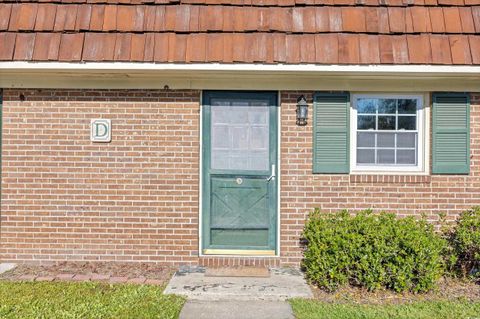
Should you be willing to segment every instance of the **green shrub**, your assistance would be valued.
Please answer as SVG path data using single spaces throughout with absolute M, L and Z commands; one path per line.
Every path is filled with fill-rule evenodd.
M 451 244 L 456 263 L 455 264 L 457 272 L 464 276 L 469 276 L 477 279 L 480 278 L 480 207 L 475 207 L 462 213 L 458 221 L 456 226 L 451 234 L 450 239 Z
M 446 241 L 435 233 L 432 225 L 423 220 L 418 221 L 412 218 L 397 219 L 393 214 L 382 213 L 376 216 L 370 211 L 361 212 L 353 216 L 346 211 L 333 214 L 323 214 L 316 209 L 309 217 L 304 229 L 305 250 L 303 264 L 308 279 L 313 283 L 326 290 L 332 291 L 345 284 L 360 286 L 373 290 L 383 287 L 399 292 L 405 291 L 424 292 L 433 288 L 437 280 L 442 276 L 445 267 L 442 254 L 446 246 Z

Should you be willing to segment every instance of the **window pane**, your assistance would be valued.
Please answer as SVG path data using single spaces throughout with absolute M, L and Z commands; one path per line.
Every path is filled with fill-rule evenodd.
M 398 100 L 398 113 L 401 114 L 415 114 L 417 109 L 417 100 L 413 99 L 402 99 Z
M 373 149 L 358 149 L 357 152 L 357 164 L 375 164 L 375 150 Z
M 406 164 L 415 165 L 416 163 L 416 159 L 415 150 L 397 150 L 397 164 Z
M 251 127 L 250 134 L 251 134 L 250 139 L 250 143 L 249 148 L 253 150 L 267 150 L 268 152 L 269 134 L 269 128 L 266 124 L 266 126 Z
M 248 165 L 247 169 L 254 170 L 265 170 L 265 161 L 266 157 L 267 159 L 269 158 L 269 154 L 268 149 L 265 151 L 252 151 L 248 159 Z
M 398 133 L 397 136 L 397 147 L 408 148 L 414 148 L 416 143 L 416 138 L 417 134 L 415 133 Z
M 212 122 L 213 122 L 217 125 L 221 124 L 225 124 L 229 125 L 230 123 L 230 119 L 229 114 L 226 109 L 228 108 L 223 107 L 215 107 L 214 105 L 213 109 L 214 107 L 216 111 L 213 113 L 212 114 Z
M 376 112 L 376 106 L 377 100 L 375 99 L 358 99 L 357 102 L 357 112 L 365 114 L 366 113 L 375 114 Z
M 360 147 L 375 147 L 375 133 L 370 133 L 360 132 L 358 133 L 357 134 L 357 146 Z
M 395 150 L 377 150 L 377 160 L 378 164 L 394 164 L 395 162 Z
M 227 169 L 231 169 L 236 170 L 234 169 L 243 170 L 250 169 L 249 164 L 249 157 L 250 157 L 248 153 L 244 151 L 233 151 L 231 150 L 228 155 L 228 164 L 229 162 L 228 167 L 224 168 Z M 212 159 L 212 164 L 213 162 L 213 157 Z
M 395 130 L 395 116 L 379 116 L 378 119 L 378 129 L 381 130 Z
M 416 128 L 416 117 L 414 116 L 399 116 L 398 119 L 398 129 L 401 130 L 401 129 L 408 130 L 415 130 Z
M 248 123 L 248 111 L 252 108 L 246 107 L 229 107 L 231 108 L 226 108 L 225 113 L 226 111 L 228 115 L 229 113 L 229 119 L 230 123 L 237 123 L 239 124 Z M 233 101 L 232 104 L 235 104 Z M 241 103 L 236 103 L 236 104 L 240 104 Z
M 227 148 L 229 148 L 231 140 L 227 137 L 229 137 L 229 127 L 226 125 L 217 125 L 212 127 L 212 147 L 216 149 Z
M 394 148 L 395 146 L 395 133 L 378 133 L 377 136 L 377 146 L 380 147 L 389 147 Z
M 378 113 L 393 114 L 397 113 L 396 112 L 396 100 L 394 99 L 381 99 L 380 101 L 379 99 Z
M 357 128 L 360 129 L 375 129 L 375 116 L 369 116 L 359 115 L 358 117 L 357 124 Z
M 225 169 L 229 168 L 229 161 L 230 155 L 229 151 L 217 150 L 215 152 L 215 156 L 212 157 L 211 162 L 212 167 L 220 169 Z
M 259 111 L 253 110 L 248 114 L 249 122 L 249 123 L 254 124 L 268 124 L 268 113 L 264 112 L 261 110 Z
M 232 149 L 243 150 L 247 150 L 249 149 L 248 128 L 249 127 L 241 126 L 231 126 L 230 128 L 230 132 L 232 139 Z M 215 137 L 218 139 L 222 138 L 220 135 L 219 137 Z

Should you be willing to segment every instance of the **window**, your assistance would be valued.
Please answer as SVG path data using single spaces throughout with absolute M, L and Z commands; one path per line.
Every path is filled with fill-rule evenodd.
M 380 95 L 354 95 L 352 100 L 351 125 L 351 171 L 419 171 L 423 170 L 423 108 L 421 96 Z

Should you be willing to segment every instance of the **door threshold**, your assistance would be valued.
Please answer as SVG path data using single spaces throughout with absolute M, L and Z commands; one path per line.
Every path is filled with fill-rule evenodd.
M 246 250 L 226 249 L 204 249 L 203 252 L 204 255 L 222 255 L 243 256 L 275 256 L 275 250 Z

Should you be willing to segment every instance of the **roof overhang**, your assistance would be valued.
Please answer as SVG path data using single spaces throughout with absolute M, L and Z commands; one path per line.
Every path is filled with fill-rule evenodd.
M 278 64 L 173 64 L 106 62 L 93 63 L 35 62 L 0 62 L 0 87 L 7 88 L 85 88 L 108 89 L 187 89 L 304 90 L 397 91 L 480 91 L 480 66 L 410 65 L 352 65 Z

